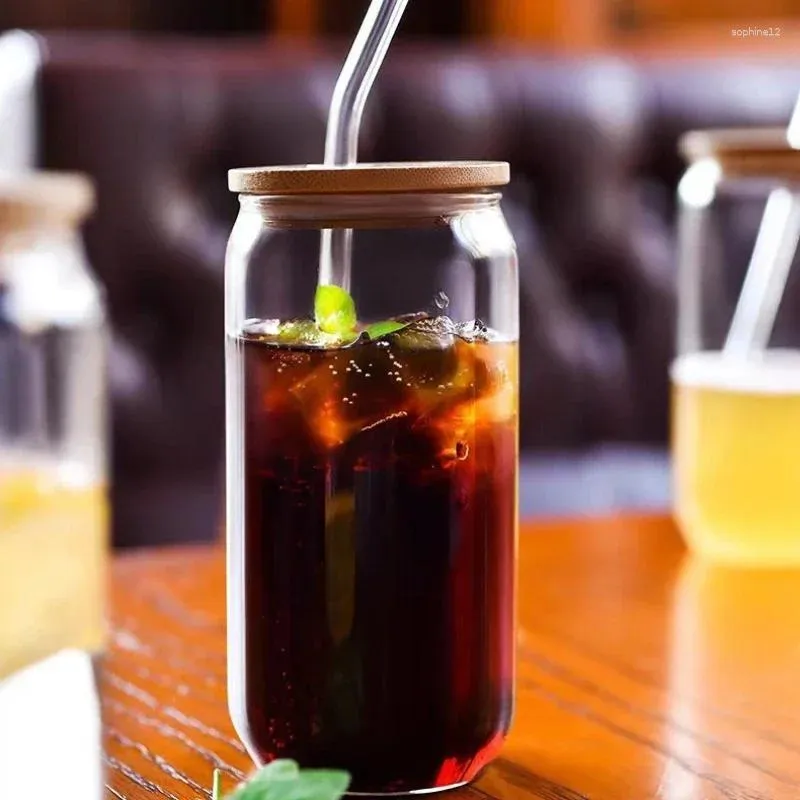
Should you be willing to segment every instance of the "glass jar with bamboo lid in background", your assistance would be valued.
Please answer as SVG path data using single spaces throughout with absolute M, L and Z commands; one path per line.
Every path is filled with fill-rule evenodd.
M 104 325 L 105 319 L 102 292 L 88 268 L 78 228 L 95 203 L 92 185 L 81 175 L 24 173 L 0 176 L 0 677 L 67 647 L 95 652 L 103 645 L 104 585 L 107 539 L 105 487 L 106 458 Z
M 679 186 L 680 218 L 680 251 L 678 354 L 672 368 L 675 514 L 691 549 L 709 559 L 746 565 L 779 566 L 800 563 L 800 273 L 797 268 L 800 233 L 800 152 L 791 146 L 786 129 L 692 132 L 680 144 L 690 164 Z

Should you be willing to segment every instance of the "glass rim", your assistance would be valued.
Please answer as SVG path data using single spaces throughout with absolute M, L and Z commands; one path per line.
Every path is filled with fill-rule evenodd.
M 265 225 L 278 227 L 343 228 L 397 228 L 433 225 L 447 225 L 452 218 L 472 212 L 498 208 L 502 196 L 499 192 L 487 190 L 470 192 L 428 192 L 376 194 L 268 195 L 240 194 L 239 199 L 241 212 L 258 214 Z

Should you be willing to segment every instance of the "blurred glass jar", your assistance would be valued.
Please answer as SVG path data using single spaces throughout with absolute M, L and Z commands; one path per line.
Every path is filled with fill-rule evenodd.
M 101 290 L 89 271 L 78 228 L 94 204 L 93 188 L 84 177 L 64 174 L 26 173 L 0 176 L 0 676 L 63 648 L 99 649 L 103 643 L 104 584 L 107 537 L 105 486 L 106 435 L 105 410 L 104 306 Z
M 800 278 L 796 265 L 800 220 L 800 153 L 788 144 L 786 129 L 766 129 L 695 132 L 685 135 L 680 147 L 690 164 L 679 186 L 680 216 L 680 248 L 678 354 L 672 369 L 675 514 L 690 546 L 700 554 L 717 561 L 759 565 L 800 564 Z

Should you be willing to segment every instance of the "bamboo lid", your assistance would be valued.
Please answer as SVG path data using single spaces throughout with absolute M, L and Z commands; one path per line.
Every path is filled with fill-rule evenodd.
M 679 141 L 679 151 L 690 163 L 705 158 L 710 158 L 718 162 L 726 173 L 738 175 L 758 176 L 777 175 L 797 176 L 800 172 L 800 150 L 791 143 L 785 128 L 736 128 L 696 131 L 687 132 Z
M 307 165 L 230 169 L 228 185 L 231 191 L 246 194 L 273 195 L 395 193 L 434 192 L 463 192 L 503 186 L 509 182 L 510 168 L 507 162 L 454 161 L 442 162 L 360 163 L 348 166 Z
M 91 181 L 83 174 L 31 171 L 27 172 L 0 173 L 0 227 L 7 229 L 42 224 L 65 224 L 78 226 L 94 208 L 95 194 Z

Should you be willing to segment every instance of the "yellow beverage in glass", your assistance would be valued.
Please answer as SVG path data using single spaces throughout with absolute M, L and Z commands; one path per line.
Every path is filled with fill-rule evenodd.
M 697 553 L 715 561 L 764 566 L 800 564 L 800 351 L 770 349 L 758 360 L 731 359 L 718 352 L 701 352 L 679 357 L 672 367 L 674 504 L 677 519 L 689 546 Z
M 107 540 L 106 499 L 104 485 L 79 471 L 62 465 L 35 463 L 16 458 L 0 461 L 0 677 L 64 648 L 78 648 L 93 652 L 102 648 L 104 637 L 104 608 Z

